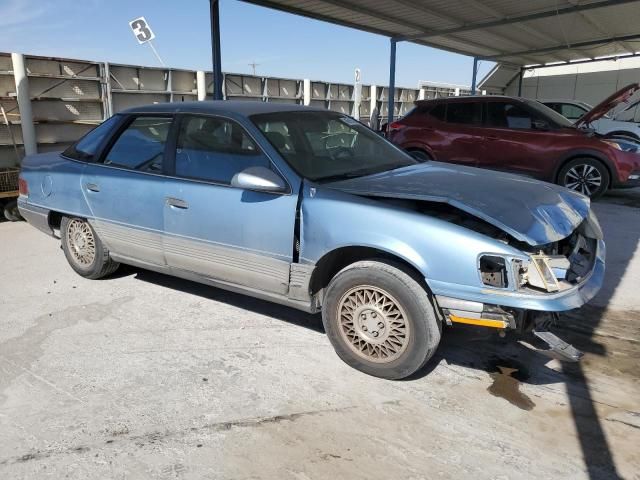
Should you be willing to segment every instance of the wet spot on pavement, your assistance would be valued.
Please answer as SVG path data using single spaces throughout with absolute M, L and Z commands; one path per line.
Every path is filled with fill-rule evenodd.
M 520 389 L 521 382 L 526 380 L 529 376 L 525 369 L 511 361 L 507 361 L 499 359 L 495 359 L 492 363 L 491 370 L 495 370 L 490 375 L 493 380 L 493 384 L 487 388 L 488 392 L 497 397 L 503 398 L 513 405 L 527 411 L 531 410 L 535 407 L 535 403 L 525 394 Z

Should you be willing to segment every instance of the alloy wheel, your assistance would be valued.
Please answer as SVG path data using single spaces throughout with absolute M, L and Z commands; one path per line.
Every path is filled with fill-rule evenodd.
M 91 266 L 94 261 L 96 251 L 94 235 L 88 223 L 77 219 L 73 219 L 69 221 L 67 229 L 67 240 L 70 252 L 74 261 L 79 265 L 85 267 Z
M 591 196 L 600 189 L 603 180 L 601 172 L 594 166 L 586 164 L 580 164 L 569 169 L 565 175 L 564 182 L 565 187 L 579 192 L 587 196 Z
M 380 288 L 372 286 L 357 286 L 347 291 L 342 297 L 338 305 L 338 313 L 340 333 L 351 349 L 359 356 L 371 362 L 382 363 L 389 363 L 401 356 L 408 346 L 410 334 L 410 325 L 404 310 L 391 294 Z

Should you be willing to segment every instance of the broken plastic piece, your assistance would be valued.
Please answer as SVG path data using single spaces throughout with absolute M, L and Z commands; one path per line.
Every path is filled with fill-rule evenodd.
M 582 352 L 558 337 L 550 331 L 538 331 L 534 329 L 533 334 L 549 345 L 551 351 L 556 353 L 566 360 L 572 362 L 578 362 L 584 354 Z

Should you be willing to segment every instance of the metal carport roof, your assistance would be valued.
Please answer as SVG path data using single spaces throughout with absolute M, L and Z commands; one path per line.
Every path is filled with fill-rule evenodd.
M 246 2 L 390 37 L 390 69 L 389 92 L 395 90 L 395 62 L 397 41 L 407 41 L 474 57 L 471 92 L 475 93 L 478 59 L 519 66 L 591 59 L 604 56 L 636 54 L 640 49 L 640 0 L 411 0 L 243 0 Z M 212 25 L 212 51 L 214 62 L 214 81 L 221 71 L 220 52 L 218 0 L 210 0 Z M 393 119 L 394 95 L 389 94 L 389 122 Z M 214 88 L 214 97 L 220 88 Z
M 640 52 L 640 2 L 636 0 L 464 0 L 460 1 L 444 0 L 244 0 L 251 3 L 391 37 L 479 58 L 518 65 L 540 64 Z

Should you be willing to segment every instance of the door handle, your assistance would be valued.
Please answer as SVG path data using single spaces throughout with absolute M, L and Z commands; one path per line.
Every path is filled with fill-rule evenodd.
M 98 192 L 100 191 L 100 187 L 97 184 L 93 183 L 87 183 L 85 186 L 87 190 L 91 191 L 92 192 Z
M 188 203 L 184 200 L 172 197 L 166 197 L 166 204 L 173 207 L 183 209 L 188 209 L 189 207 Z
M 486 139 L 489 140 L 496 141 L 494 140 L 499 140 L 499 137 L 497 136 L 487 136 Z

